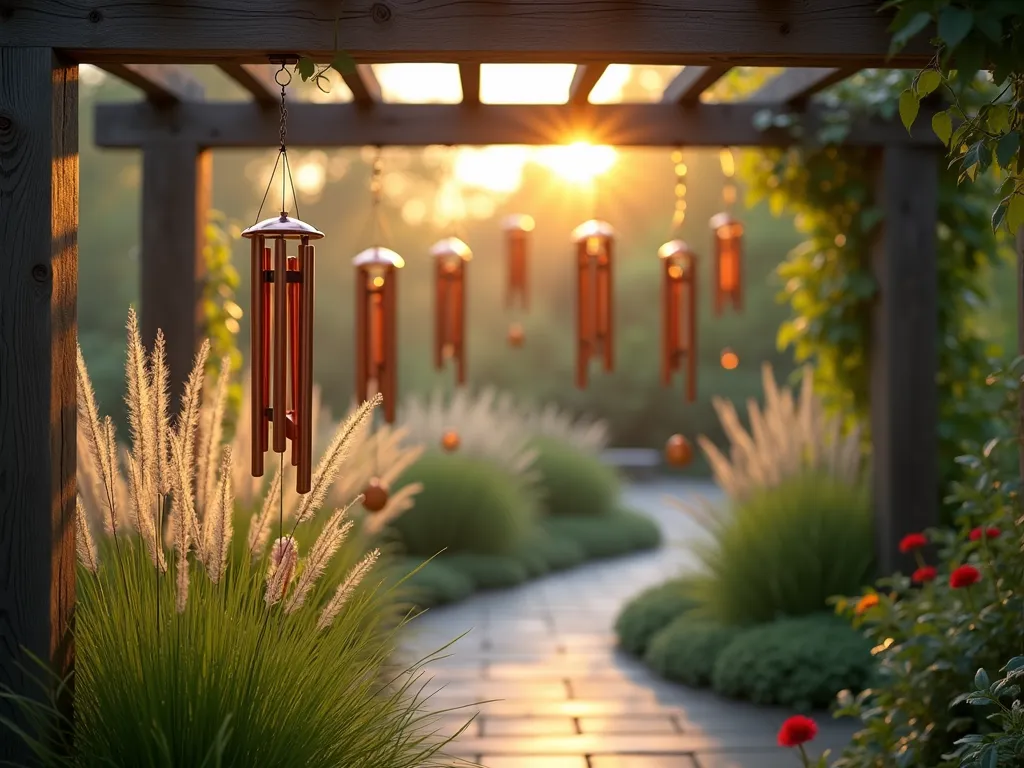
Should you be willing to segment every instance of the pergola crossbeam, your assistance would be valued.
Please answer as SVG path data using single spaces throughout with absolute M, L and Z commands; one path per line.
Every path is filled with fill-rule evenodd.
M 137 64 L 120 64 L 106 63 L 99 65 L 101 69 L 135 87 L 141 90 L 149 101 L 157 105 L 166 106 L 186 101 L 193 101 L 203 98 L 204 88 L 189 72 L 181 67 L 169 65 Z
M 748 98 L 750 103 L 796 105 L 807 102 L 813 95 L 855 74 L 858 69 L 852 68 L 800 68 L 796 69 L 788 69 L 776 77 L 770 80 Z
M 354 103 L 362 108 L 369 107 L 382 102 L 381 89 L 373 70 L 369 64 L 357 64 L 353 70 L 343 73 L 342 78 L 352 93 Z
M 669 83 L 664 92 L 662 98 L 662 103 L 683 104 L 694 104 L 699 102 L 701 94 L 713 85 L 727 73 L 732 67 L 717 65 L 715 66 L 687 66 Z
M 465 63 L 459 65 L 459 71 L 463 97 L 463 104 L 470 105 L 476 105 L 480 103 L 481 65 L 477 63 Z
M 586 65 L 577 65 L 570 86 L 567 102 L 570 104 L 579 105 L 588 103 L 590 94 L 610 64 L 588 64 Z
M 276 82 L 273 69 L 268 65 L 241 64 L 230 62 L 224 62 L 219 65 L 220 69 L 238 85 L 251 95 L 254 101 L 264 107 L 271 107 L 279 104 L 280 94 L 280 88 Z

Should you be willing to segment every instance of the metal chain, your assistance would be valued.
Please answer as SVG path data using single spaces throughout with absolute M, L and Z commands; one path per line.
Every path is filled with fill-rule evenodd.
M 723 188 L 723 200 L 727 208 L 731 208 L 736 201 L 737 191 L 733 178 L 735 173 L 735 161 L 733 153 L 730 148 L 726 147 L 720 151 L 720 162 L 726 182 Z
M 376 154 L 372 165 L 370 187 L 372 206 L 371 217 L 372 215 L 373 241 L 376 245 L 382 229 L 380 206 L 382 195 L 382 149 L 377 147 Z
M 279 134 L 280 148 L 282 152 L 286 152 L 287 119 L 288 113 L 286 103 L 286 87 L 290 84 L 291 76 L 283 62 L 281 67 L 275 74 L 275 82 L 281 87 L 280 116 Z M 282 73 L 287 77 L 282 81 L 281 77 Z
M 674 190 L 675 196 L 675 207 L 672 220 L 672 224 L 673 234 L 676 234 L 681 228 L 685 219 L 686 203 L 685 199 L 686 189 L 685 181 L 687 172 L 687 167 L 683 161 L 683 154 L 681 149 L 678 149 L 673 152 L 671 157 L 673 164 L 676 177 L 676 182 Z

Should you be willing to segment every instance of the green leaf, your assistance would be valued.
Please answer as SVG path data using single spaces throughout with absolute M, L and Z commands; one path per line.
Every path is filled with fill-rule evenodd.
M 315 60 L 308 58 L 299 58 L 297 65 L 297 69 L 302 80 L 305 81 L 309 80 L 314 75 L 316 68 Z
M 999 166 L 1004 169 L 1009 170 L 1013 164 L 1020 147 L 1020 135 L 1016 132 L 1010 132 L 1001 137 L 997 143 L 995 152 L 996 160 Z
M 1024 656 L 1018 656 L 1011 659 L 1004 667 L 1001 671 L 1006 673 L 1015 672 L 1019 670 L 1024 670 Z
M 1008 206 L 1007 201 L 1000 201 L 992 215 L 991 222 L 993 231 L 998 230 L 1001 225 L 1004 222 Z
M 350 55 L 341 51 L 337 51 L 334 56 L 330 66 L 341 74 L 353 74 L 356 70 L 356 63 Z
M 943 9 L 939 15 L 938 22 L 938 35 L 948 48 L 954 49 L 964 40 L 973 27 L 974 21 L 974 16 L 971 10 L 951 5 Z
M 988 674 L 984 668 L 979 668 L 974 678 L 974 685 L 977 690 L 984 690 L 988 689 L 991 683 Z
M 980 768 L 998 768 L 999 758 L 998 748 L 993 743 L 985 747 L 981 753 Z
M 948 111 L 944 111 L 935 114 L 932 119 L 932 130 L 944 145 L 949 146 L 950 140 L 952 133 L 952 121 Z
M 942 76 L 936 69 L 926 69 L 920 73 L 916 83 L 916 92 L 919 97 L 922 98 L 934 92 L 942 84 Z
M 917 96 L 911 89 L 906 89 L 901 95 L 899 101 L 899 111 L 901 119 L 905 127 L 909 132 L 918 114 L 920 107 L 920 102 Z
M 1008 228 L 1011 234 L 1015 234 L 1020 226 L 1024 225 L 1024 194 L 1019 193 L 1015 193 L 1010 199 L 1007 209 L 1006 220 Z
M 976 27 L 981 30 L 983 34 L 995 43 L 1002 43 L 1002 38 L 1003 34 L 1001 21 L 996 17 L 987 12 L 979 10 L 979 13 L 975 15 L 974 22 Z
M 890 53 L 894 53 L 903 48 L 909 40 L 925 29 L 931 20 L 931 15 L 926 12 L 919 12 L 908 20 L 893 36 L 890 49 Z
M 1002 134 L 1010 132 L 1010 122 L 1009 118 L 1010 112 L 1010 107 L 1006 104 L 994 104 L 987 110 L 986 117 L 986 121 L 989 129 L 994 133 Z

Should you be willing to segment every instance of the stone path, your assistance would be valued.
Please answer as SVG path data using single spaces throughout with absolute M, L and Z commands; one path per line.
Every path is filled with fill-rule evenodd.
M 712 486 L 663 482 L 628 487 L 627 503 L 657 519 L 665 534 L 665 546 L 659 551 L 594 564 L 534 581 L 512 590 L 483 594 L 455 606 L 436 609 L 417 619 L 406 647 L 415 653 L 432 651 L 468 631 L 448 652 L 449 656 L 429 666 L 432 710 L 481 702 L 439 722 L 444 733 L 456 731 L 475 712 L 477 716 L 448 752 L 489 768 L 796 768 L 799 756 L 775 746 L 776 729 L 791 712 L 752 707 L 664 682 L 651 674 L 643 665 L 616 650 L 612 626 L 622 604 L 643 589 L 678 574 L 692 562 L 686 546 L 702 533 L 687 517 L 662 501 L 665 492 L 676 496 L 715 495 Z M 811 753 L 845 743 L 853 729 L 824 715 L 817 718 L 821 731 Z

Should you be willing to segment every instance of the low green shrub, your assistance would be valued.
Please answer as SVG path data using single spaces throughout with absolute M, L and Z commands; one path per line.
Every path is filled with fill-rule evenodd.
M 675 619 L 651 638 L 644 656 L 645 664 L 664 678 L 695 687 L 706 687 L 710 685 L 715 662 L 719 654 L 741 632 L 736 628 L 723 626 L 697 619 L 689 615 L 684 615 Z
M 687 578 L 679 578 L 648 589 L 633 598 L 624 608 L 616 620 L 615 629 L 620 647 L 634 656 L 644 656 L 652 637 L 671 623 L 691 610 L 697 605 L 691 594 L 691 581 Z
M 645 515 L 625 509 L 619 509 L 609 514 L 599 517 L 567 516 L 549 517 L 542 520 L 541 525 L 552 535 L 574 541 L 579 545 L 588 559 L 595 559 L 618 556 L 658 546 L 661 540 L 660 528 Z
M 455 453 L 428 452 L 404 472 L 395 485 L 396 490 L 409 483 L 423 483 L 423 489 L 415 498 L 414 506 L 392 522 L 391 529 L 407 554 L 427 558 L 442 552 L 449 554 L 466 553 L 504 555 L 515 552 L 535 524 L 536 506 L 522 480 L 491 460 Z
M 542 559 L 547 571 L 560 571 L 580 565 L 587 559 L 586 554 L 580 545 L 572 539 L 552 533 L 544 527 L 539 525 L 523 543 L 520 547 L 515 556 L 526 562 L 536 559 Z
M 827 609 L 830 596 L 856 593 L 873 578 L 873 522 L 868 488 L 865 484 L 853 485 L 821 474 L 807 473 L 787 479 L 775 487 L 758 490 L 710 522 L 711 539 L 693 547 L 705 574 L 694 584 L 705 616 L 722 624 L 740 625 L 761 623 L 784 617 L 808 615 Z
M 445 555 L 437 559 L 448 568 L 458 572 L 471 581 L 477 590 L 495 589 L 512 587 L 524 583 L 529 577 L 528 571 L 521 561 L 511 556 L 491 555 L 482 555 L 471 553 L 458 553 L 451 555 Z
M 568 442 L 550 437 L 537 437 L 530 443 L 536 454 L 533 469 L 539 476 L 539 487 L 543 509 L 549 515 L 575 515 L 593 517 L 606 515 L 615 511 L 620 493 L 619 479 L 614 469 L 601 461 L 599 457 Z
M 829 614 L 820 614 L 766 623 L 743 630 L 717 655 L 712 674 L 712 688 L 723 696 L 747 700 L 759 705 L 780 705 L 802 710 L 828 707 L 840 690 L 860 691 L 867 686 L 875 670 L 871 649 L 872 644 L 844 622 Z
M 402 585 L 401 593 L 412 604 L 422 608 L 427 608 L 461 601 L 469 597 L 475 590 L 475 584 L 467 575 L 436 558 L 424 563 L 421 558 L 408 557 L 395 561 L 391 573 L 396 581 L 411 573 Z

